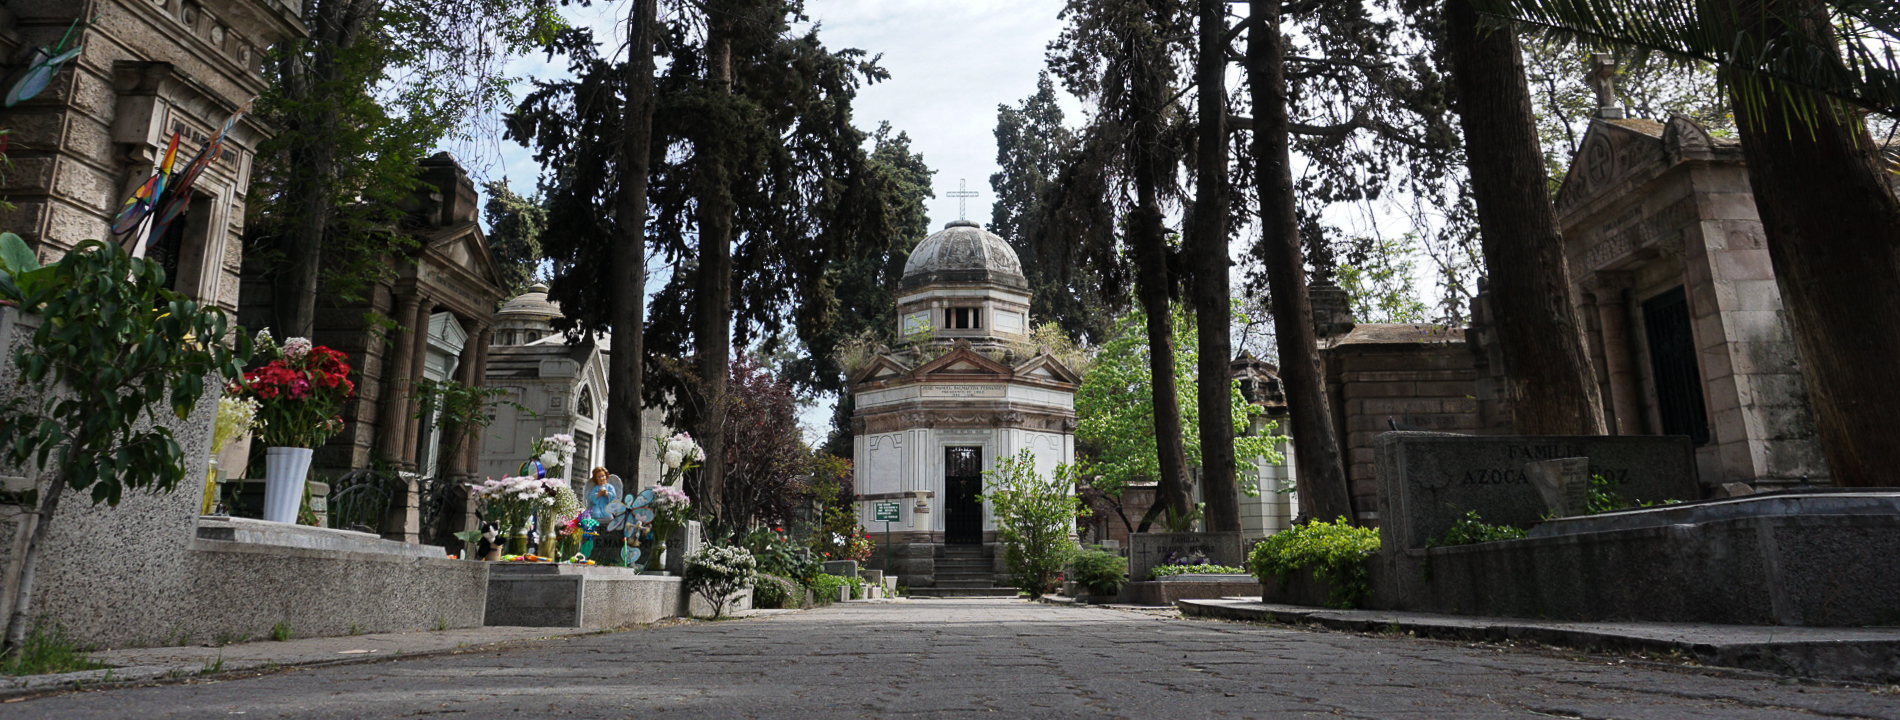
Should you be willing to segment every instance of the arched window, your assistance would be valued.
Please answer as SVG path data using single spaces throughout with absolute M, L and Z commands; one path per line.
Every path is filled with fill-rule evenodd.
M 583 386 L 579 394 L 577 402 L 577 411 L 581 416 L 591 418 L 595 417 L 594 401 L 590 386 Z

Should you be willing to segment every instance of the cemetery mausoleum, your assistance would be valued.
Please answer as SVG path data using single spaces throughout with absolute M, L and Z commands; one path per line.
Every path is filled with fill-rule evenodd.
M 1058 465 L 1073 462 L 1075 421 L 1072 398 L 1081 378 L 1046 350 L 1030 345 L 1029 288 L 1015 253 L 1003 239 L 961 219 L 923 240 L 909 256 L 898 290 L 899 348 L 881 349 L 849 378 L 856 409 L 852 421 L 857 490 L 862 505 L 860 522 L 881 539 L 885 523 L 875 519 L 878 503 L 897 504 L 900 516 L 891 524 L 894 559 L 889 571 L 911 588 L 988 588 L 999 579 L 1001 555 L 997 550 L 994 519 L 983 501 L 984 473 L 1002 459 L 1029 450 L 1041 475 L 1050 478 Z

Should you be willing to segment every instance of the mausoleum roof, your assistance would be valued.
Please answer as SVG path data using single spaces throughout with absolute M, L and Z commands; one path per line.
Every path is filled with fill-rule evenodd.
M 537 284 L 530 287 L 528 291 L 504 303 L 496 314 L 498 319 L 526 318 L 541 319 L 552 319 L 564 316 L 559 305 L 547 300 L 547 285 Z
M 899 288 L 906 290 L 937 283 L 988 283 L 1025 291 L 1029 289 L 1016 253 L 1003 238 L 986 231 L 973 221 L 957 220 L 946 224 L 945 228 L 921 241 L 909 256 Z

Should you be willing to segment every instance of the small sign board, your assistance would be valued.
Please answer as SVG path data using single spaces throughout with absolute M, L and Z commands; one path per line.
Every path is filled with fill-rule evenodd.
M 874 503 L 874 521 L 889 522 L 896 522 L 900 521 L 900 510 L 901 504 L 897 502 L 882 501 Z

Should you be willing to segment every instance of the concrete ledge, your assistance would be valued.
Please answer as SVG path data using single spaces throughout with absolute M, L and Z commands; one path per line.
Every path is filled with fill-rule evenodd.
M 1250 578 L 1240 579 L 1207 581 L 1193 580 L 1176 580 L 1132 582 L 1125 585 L 1119 598 L 1119 602 L 1128 604 L 1154 606 L 1169 606 L 1186 599 L 1222 598 L 1249 595 L 1259 592 L 1261 586 Z
M 1331 609 L 1262 603 L 1254 599 L 1186 599 L 1175 603 L 1184 616 L 1244 621 L 1308 624 L 1355 632 L 1406 632 L 1422 637 L 1467 641 L 1527 641 L 1588 651 L 1678 653 L 1709 665 L 1841 681 L 1884 683 L 1900 682 L 1900 628 L 1803 628 L 1685 623 L 1592 623 L 1468 617 L 1406 612 Z
M 191 540 L 186 556 L 191 601 L 208 611 L 168 617 L 160 645 L 239 641 L 268 636 L 279 622 L 298 638 L 479 627 L 482 623 L 489 568 L 479 563 L 434 557 L 409 557 L 377 552 L 349 552 L 201 539 Z
M 682 616 L 710 616 L 712 605 L 697 596 L 689 597 L 679 576 L 646 575 L 629 568 L 547 563 L 486 563 L 491 567 L 484 624 L 492 626 L 557 627 L 591 629 L 618 628 Z M 751 590 L 747 590 L 726 608 L 730 614 L 751 609 Z
M 1717 519 L 1709 522 L 1654 525 L 1400 552 L 1383 551 L 1372 570 L 1373 608 L 1433 613 L 1552 618 L 1568 621 L 1648 622 L 1843 627 L 1900 625 L 1900 573 L 1893 570 L 1900 555 L 1900 514 L 1768 514 Z M 1772 503 L 1739 503 L 1730 507 L 1774 508 Z M 1652 515 L 1671 517 L 1674 509 Z
M 341 552 L 384 554 L 408 557 L 443 559 L 447 557 L 446 550 L 439 546 L 412 544 L 388 540 L 371 533 L 264 521 L 256 519 L 224 516 L 201 516 L 198 521 L 197 538 L 209 540 Z

